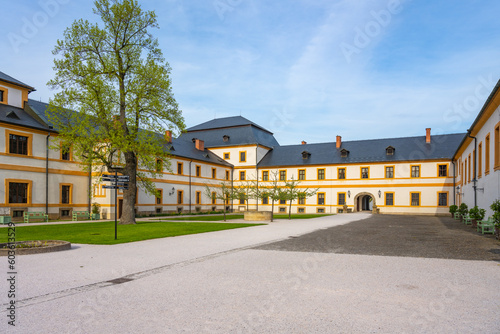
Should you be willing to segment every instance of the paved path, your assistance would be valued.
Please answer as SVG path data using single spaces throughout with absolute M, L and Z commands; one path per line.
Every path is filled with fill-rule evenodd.
M 70 251 L 17 257 L 17 324 L 15 328 L 7 326 L 6 310 L 0 313 L 0 332 L 85 333 L 417 333 L 499 333 L 500 292 L 496 287 L 500 279 L 500 265 L 494 261 L 475 261 L 331 253 L 333 239 L 327 237 L 333 230 L 352 225 L 339 226 L 353 221 L 367 218 L 367 214 L 350 214 L 271 224 L 248 228 L 106 246 L 77 245 Z M 257 249 L 265 244 L 290 238 L 295 241 L 312 236 L 299 236 L 319 230 L 309 244 L 317 250 L 294 251 Z M 6 302 L 7 281 L 2 278 L 0 287 L 2 305 Z

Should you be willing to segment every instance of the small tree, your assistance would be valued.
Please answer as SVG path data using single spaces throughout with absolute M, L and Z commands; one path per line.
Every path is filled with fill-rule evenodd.
M 255 187 L 253 183 L 248 181 L 240 181 L 240 185 L 239 186 L 234 188 L 236 195 L 235 197 L 238 199 L 241 199 L 245 201 L 247 210 L 248 212 L 249 206 L 249 199 L 256 198 L 255 189 Z
M 308 188 L 303 189 L 298 187 L 301 181 L 297 180 L 293 180 L 293 176 L 291 180 L 285 182 L 284 191 L 285 195 L 285 199 L 289 201 L 289 221 L 291 218 L 291 214 L 292 202 L 300 198 L 304 198 L 310 197 L 316 194 L 319 188 L 312 190 Z
M 464 215 L 467 215 L 468 211 L 468 207 L 465 203 L 461 203 L 459 207 L 458 211 L 462 217 L 462 218 L 466 216 Z
M 233 191 L 233 188 L 230 183 L 226 182 L 222 182 L 218 185 L 214 185 L 210 186 L 205 184 L 205 194 L 208 198 L 218 200 L 222 200 L 223 202 L 224 221 L 226 221 L 226 201 L 230 201 L 230 200 L 234 199 L 238 192 Z
M 285 189 L 283 187 L 283 183 L 279 178 L 278 172 L 276 171 L 275 171 L 271 173 L 271 183 L 268 187 L 267 186 L 263 192 L 267 194 L 269 199 L 271 199 L 272 208 L 271 221 L 272 223 L 273 219 L 274 207 L 274 202 L 277 201 L 281 200 L 286 199 L 287 193 Z
M 493 212 L 493 219 L 497 228 L 500 228 L 500 200 L 495 200 L 490 207 Z

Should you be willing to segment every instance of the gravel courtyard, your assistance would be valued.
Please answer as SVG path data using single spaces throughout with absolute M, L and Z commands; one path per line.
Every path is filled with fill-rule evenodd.
M 8 287 L 5 279 L 1 280 L 2 304 L 0 332 L 87 333 L 497 333 L 500 326 L 500 292 L 497 286 L 500 281 L 500 258 L 499 243 L 492 237 L 479 235 L 469 227 L 447 218 L 371 215 L 358 213 L 318 218 L 310 220 L 280 221 L 263 226 L 108 246 L 74 245 L 72 250 L 55 253 L 17 256 L 18 270 L 16 327 L 8 326 L 5 300 Z

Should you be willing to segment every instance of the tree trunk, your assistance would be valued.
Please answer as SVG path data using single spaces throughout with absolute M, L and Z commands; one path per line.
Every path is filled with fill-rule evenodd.
M 137 166 L 137 160 L 134 152 L 124 152 L 125 160 L 125 166 L 123 170 L 123 174 L 129 176 L 130 180 L 128 185 L 128 189 L 123 191 L 123 200 L 122 215 L 120 219 L 120 224 L 136 224 L 135 217 L 135 207 L 137 192 L 136 174 Z
M 274 206 L 274 200 L 272 200 L 272 209 L 271 218 L 271 222 L 273 222 L 273 218 Z
M 290 200 L 289 211 L 289 220 L 291 220 L 291 214 L 292 204 L 292 200 Z
M 224 202 L 224 222 L 226 222 L 226 206 Z

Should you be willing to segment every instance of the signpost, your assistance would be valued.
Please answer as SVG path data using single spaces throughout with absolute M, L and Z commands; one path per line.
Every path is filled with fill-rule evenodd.
M 128 189 L 129 176 L 125 175 L 117 175 L 116 171 L 114 175 L 110 174 L 108 174 L 102 175 L 102 181 L 109 182 L 113 183 L 110 185 L 105 185 L 101 188 L 110 189 L 114 189 L 115 191 L 115 240 L 117 240 L 117 213 L 118 209 L 117 202 L 117 190 L 120 189 L 125 190 L 123 189 Z

